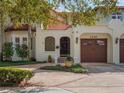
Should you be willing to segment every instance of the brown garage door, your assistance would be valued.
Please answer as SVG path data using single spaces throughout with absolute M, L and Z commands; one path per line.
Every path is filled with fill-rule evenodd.
M 124 63 L 124 39 L 120 39 L 120 62 L 123 63 Z
M 81 42 L 81 62 L 104 62 L 102 63 L 107 62 L 107 39 L 82 39 Z

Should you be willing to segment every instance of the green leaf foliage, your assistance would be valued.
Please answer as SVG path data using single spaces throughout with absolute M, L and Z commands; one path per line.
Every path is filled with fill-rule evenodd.
M 4 43 L 3 52 L 3 56 L 6 58 L 11 58 L 12 57 L 14 53 L 13 48 L 13 44 L 9 42 L 8 43 Z
M 25 58 L 27 58 L 29 54 L 28 46 L 24 44 L 20 45 L 17 45 L 16 48 L 16 52 L 17 56 L 22 58 L 22 60 Z
M 105 17 L 108 16 L 114 12 L 118 10 L 116 6 L 117 1 L 115 0 L 53 0 L 52 4 L 53 4 L 55 8 L 56 8 L 60 7 L 58 6 L 60 3 L 63 4 L 64 8 L 65 6 L 65 11 L 69 11 L 67 12 L 62 13 L 63 16 L 65 16 L 65 19 L 69 21 L 67 22 L 75 26 L 78 25 L 95 25 L 96 23 L 96 22 Z
M 51 7 L 45 0 L 40 1 L 42 0 L 16 0 L 16 4 L 14 8 L 13 7 L 11 16 L 12 20 L 15 24 L 20 23 L 25 23 L 31 25 L 35 23 L 43 23 L 47 24 L 49 23 L 48 21 L 50 17 L 50 13 Z
M 0 86 L 3 86 L 1 87 L 6 86 L 12 86 L 10 87 L 14 86 L 18 86 L 21 82 L 22 81 L 25 79 L 30 79 L 33 75 L 33 73 L 31 71 L 19 69 L 13 68 L 7 68 L 4 67 L 0 68 Z

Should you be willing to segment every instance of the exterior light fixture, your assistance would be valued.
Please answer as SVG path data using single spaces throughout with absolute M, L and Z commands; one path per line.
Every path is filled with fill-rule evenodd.
M 59 46 L 57 44 L 56 49 L 59 49 Z
M 76 45 L 78 42 L 78 37 L 76 37 Z
M 118 44 L 119 39 L 120 38 L 116 37 L 115 42 L 115 44 Z

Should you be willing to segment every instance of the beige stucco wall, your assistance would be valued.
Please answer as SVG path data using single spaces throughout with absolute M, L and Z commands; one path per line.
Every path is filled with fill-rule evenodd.
M 54 60 L 55 58 L 60 56 L 60 47 L 59 49 L 55 49 L 55 51 L 45 51 L 45 38 L 49 36 L 51 36 L 55 38 L 55 46 L 60 46 L 60 38 L 63 37 L 69 37 L 70 39 L 70 46 L 74 46 L 73 45 L 72 39 L 71 30 L 71 29 L 66 30 L 62 31 L 64 30 L 56 30 L 58 31 L 54 30 L 51 30 L 45 31 L 41 29 L 39 29 L 36 34 L 36 57 L 37 61 L 46 61 L 48 57 L 48 55 L 51 55 Z M 72 47 L 71 48 L 71 57 L 73 53 L 72 54 L 73 50 Z
M 70 37 L 71 41 L 71 55 L 74 59 L 76 63 L 79 63 L 80 61 L 80 39 L 87 38 L 91 39 L 106 38 L 108 42 L 107 52 L 107 62 L 110 63 L 118 64 L 120 63 L 119 46 L 119 37 L 124 38 L 124 28 L 123 30 L 124 24 L 119 20 L 112 20 L 111 22 L 105 25 L 86 26 L 81 26 L 73 27 L 67 30 L 58 30 L 48 31 L 44 31 L 40 28 L 37 30 L 36 35 L 36 57 L 37 61 L 42 61 L 47 60 L 47 58 L 49 54 L 52 55 L 53 58 L 61 56 L 60 55 L 60 51 L 61 50 L 57 49 L 53 52 L 48 52 L 44 51 L 44 49 L 45 37 L 49 36 L 53 36 L 54 37 L 56 41 L 56 45 L 59 45 L 60 47 L 60 38 L 64 36 L 66 36 Z M 76 43 L 76 38 L 78 38 L 78 43 Z M 118 39 L 118 43 L 114 42 Z
M 120 37 L 120 39 L 124 39 L 124 32 Z

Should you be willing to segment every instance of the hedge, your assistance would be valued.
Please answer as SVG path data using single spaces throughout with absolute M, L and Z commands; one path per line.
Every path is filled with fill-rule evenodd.
M 0 70 L 0 86 L 18 86 L 23 80 L 27 80 L 31 78 L 33 76 L 33 72 L 28 70 L 24 70 L 15 68 L 9 68 L 1 67 Z

